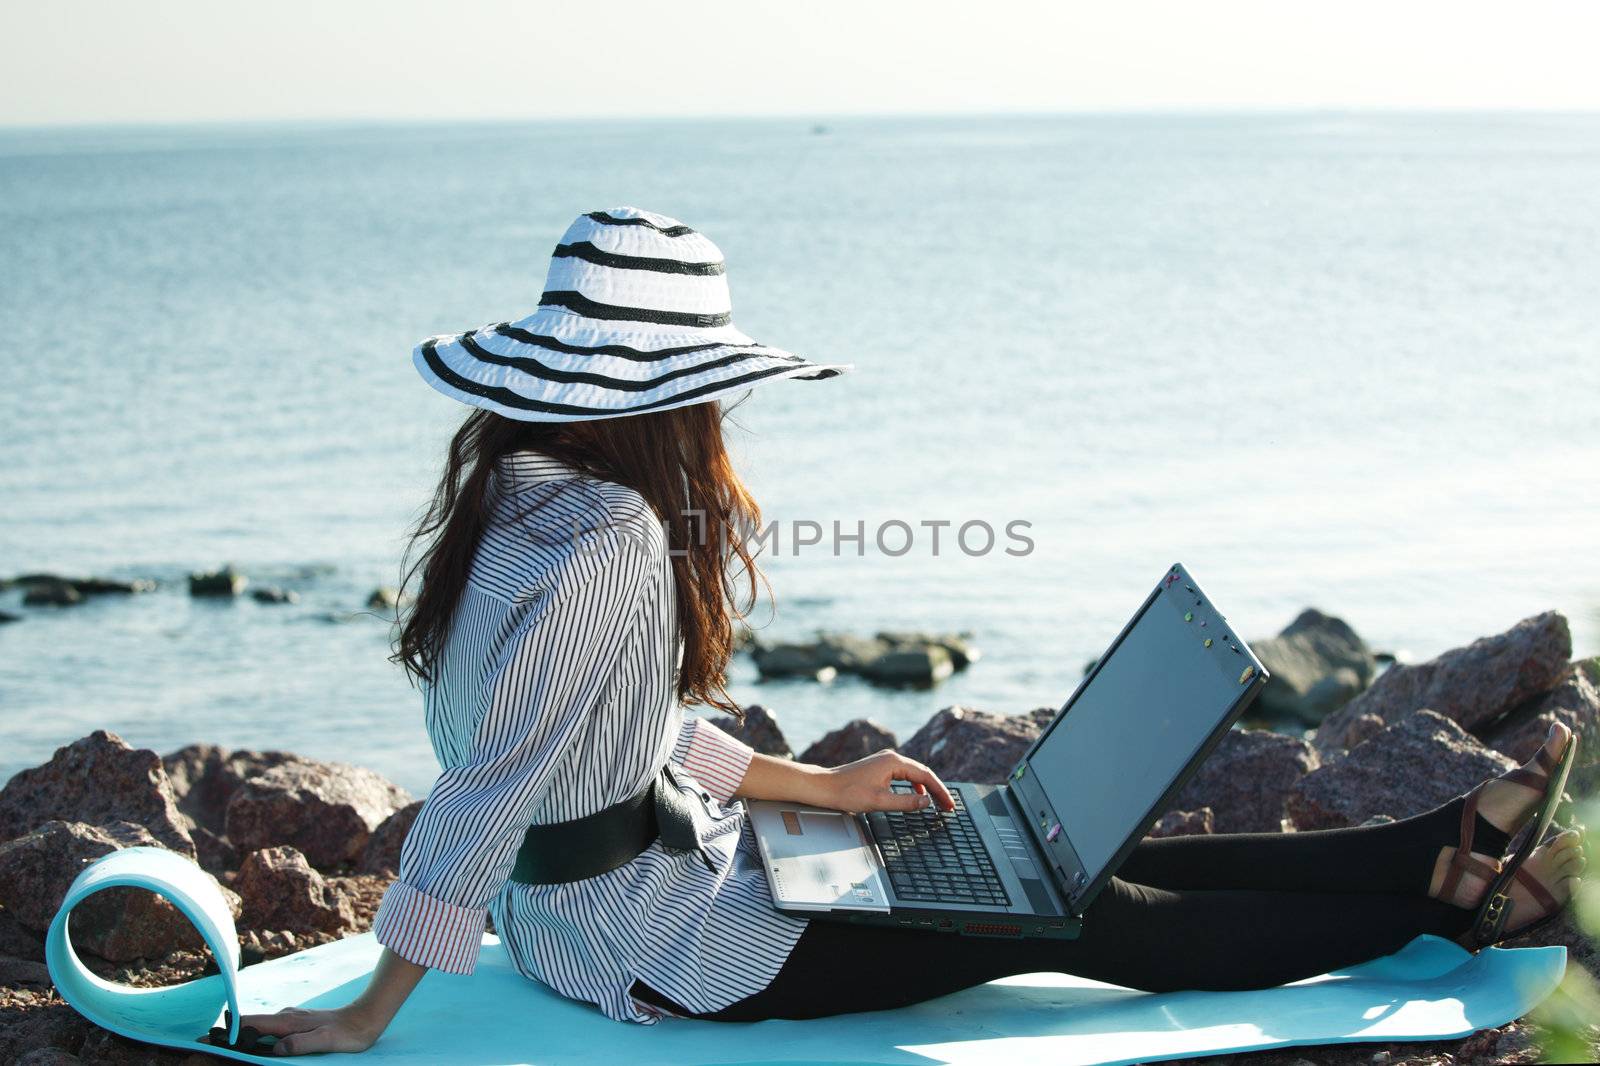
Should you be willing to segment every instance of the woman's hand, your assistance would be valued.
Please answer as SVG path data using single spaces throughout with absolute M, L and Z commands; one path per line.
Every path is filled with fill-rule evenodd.
M 326 1052 L 362 1052 L 374 1044 L 384 1028 L 365 1016 L 352 1005 L 332 1010 L 309 1010 L 289 1007 L 274 1014 L 246 1015 L 241 1018 L 241 1027 L 250 1026 L 262 1034 L 279 1037 L 273 1051 L 277 1055 L 295 1055 Z
M 944 811 L 954 810 L 954 802 L 948 789 L 929 768 L 892 750 L 886 749 L 866 758 L 825 772 L 824 785 L 826 799 L 821 805 L 841 810 L 860 812 L 879 810 L 892 811 L 909 811 L 935 806 Z M 915 785 L 915 792 L 892 792 L 891 784 L 896 781 L 906 781 Z

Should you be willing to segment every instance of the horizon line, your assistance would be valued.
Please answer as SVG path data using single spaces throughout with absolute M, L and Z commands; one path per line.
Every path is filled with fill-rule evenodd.
M 1162 104 L 1085 108 L 1028 108 L 961 111 L 741 112 L 703 112 L 691 114 L 576 113 L 561 115 L 431 116 L 358 115 L 173 118 L 73 119 L 37 121 L 0 121 L 0 132 L 70 131 L 237 127 L 562 124 L 583 122 L 606 123 L 789 121 L 816 124 L 884 119 L 911 120 L 1197 116 L 1378 115 L 1475 115 L 1572 117 L 1600 115 L 1600 107 L 1546 107 L 1521 105 L 1309 104 Z

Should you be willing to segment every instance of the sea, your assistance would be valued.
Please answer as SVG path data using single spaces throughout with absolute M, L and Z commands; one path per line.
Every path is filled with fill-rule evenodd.
M 1273 635 L 1309 605 L 1345 618 L 1377 649 L 1421 660 L 1552 608 L 1568 616 L 1578 653 L 1600 653 L 1600 122 L 1597 114 L 1309 112 L 497 123 L 90 127 L 0 130 L 0 577 L 35 571 L 155 579 L 157 591 L 63 608 L 21 607 L 13 589 L 0 602 L 22 620 L 0 626 L 0 780 L 96 728 L 163 752 L 197 740 L 361 763 L 424 795 L 437 772 L 417 692 L 390 659 L 390 625 L 363 606 L 374 587 L 396 582 L 404 547 L 465 409 L 425 387 L 410 364 L 418 340 L 524 316 L 537 305 L 551 249 L 577 213 L 629 204 L 676 217 L 709 235 L 725 251 L 737 325 L 759 340 L 856 370 L 828 381 L 767 384 L 736 409 L 728 432 L 740 469 L 779 535 L 763 559 L 774 596 L 751 620 L 762 640 L 908 629 L 969 632 L 983 657 L 935 690 L 885 691 L 857 680 L 760 682 L 747 656 L 734 662 L 732 694 L 771 707 L 797 750 L 847 719 L 870 716 L 904 737 L 952 703 L 1005 714 L 1060 704 L 1168 565 L 1182 560 L 1246 639 Z M 185 575 L 223 565 L 300 595 L 294 605 L 190 598 Z

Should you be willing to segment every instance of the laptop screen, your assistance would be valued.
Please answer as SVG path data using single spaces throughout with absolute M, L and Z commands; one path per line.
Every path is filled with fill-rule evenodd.
M 1221 617 L 1181 570 L 1177 579 L 1163 585 L 1076 695 L 1028 759 L 1032 787 L 1042 792 L 1089 878 L 1096 877 L 1132 834 L 1250 686 L 1256 660 L 1233 637 Z

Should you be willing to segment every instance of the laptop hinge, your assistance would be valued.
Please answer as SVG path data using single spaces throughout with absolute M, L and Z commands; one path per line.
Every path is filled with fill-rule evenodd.
M 1022 824 L 1033 847 L 1033 857 L 1036 864 L 1044 867 L 1067 909 L 1068 913 L 1072 914 L 1072 895 L 1065 873 L 1051 861 L 1051 853 L 1044 845 L 1042 833 L 1034 824 L 1027 811 L 1015 794 L 1016 790 L 1008 784 L 1002 784 L 996 789 L 1002 793 L 1004 801 L 1014 821 Z

